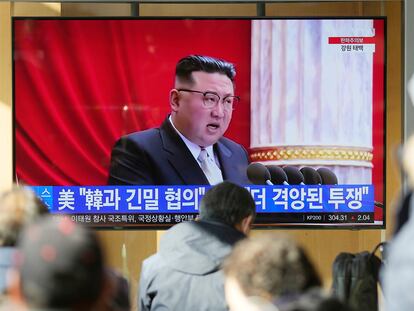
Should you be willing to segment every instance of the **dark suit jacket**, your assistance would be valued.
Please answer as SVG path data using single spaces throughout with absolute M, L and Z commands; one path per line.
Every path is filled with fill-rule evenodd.
M 108 184 L 119 185 L 174 185 L 191 184 L 196 185 L 209 184 L 202 170 L 181 138 L 176 132 L 167 118 L 160 127 L 130 134 L 123 137 L 117 141 L 112 151 Z M 213 146 L 218 157 L 224 180 L 230 181 L 239 184 L 249 184 L 247 177 L 246 170 L 249 163 L 246 150 L 240 145 L 223 137 Z

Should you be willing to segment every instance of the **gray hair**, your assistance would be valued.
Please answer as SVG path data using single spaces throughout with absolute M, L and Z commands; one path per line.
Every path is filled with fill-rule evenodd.
M 26 187 L 13 187 L 12 189 L 2 194 L 0 198 L 0 246 L 15 246 L 18 237 L 23 228 L 44 214 L 48 213 L 48 208 L 36 195 L 33 191 Z
M 224 272 L 226 276 L 234 278 L 239 284 L 244 293 L 248 296 L 270 296 L 274 299 L 280 296 L 299 294 L 312 287 L 321 285 L 320 279 L 315 269 L 302 248 L 293 240 L 287 236 L 275 234 L 265 234 L 248 239 L 246 239 L 238 243 L 224 265 Z

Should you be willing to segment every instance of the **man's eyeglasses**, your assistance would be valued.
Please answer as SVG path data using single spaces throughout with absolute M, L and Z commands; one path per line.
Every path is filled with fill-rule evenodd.
M 217 107 L 221 99 L 221 98 L 218 94 L 211 92 L 203 92 L 194 90 L 186 89 L 177 89 L 177 91 L 184 92 L 198 93 L 203 95 L 203 107 L 209 109 Z M 240 97 L 236 96 L 227 96 L 222 99 L 223 106 L 225 110 L 229 111 L 234 110 L 235 106 L 239 103 L 240 99 Z

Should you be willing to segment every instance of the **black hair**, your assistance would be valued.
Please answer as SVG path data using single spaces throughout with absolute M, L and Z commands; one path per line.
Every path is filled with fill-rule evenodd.
M 176 66 L 176 76 L 181 82 L 194 83 L 192 72 L 199 71 L 210 73 L 220 73 L 226 75 L 233 83 L 236 73 L 235 66 L 231 63 L 221 59 L 215 58 L 209 56 L 195 55 L 189 55 L 179 60 Z
M 105 281 L 104 256 L 99 240 L 95 232 L 86 227 L 76 224 L 65 218 L 44 217 L 27 227 L 19 239 L 18 247 L 20 251 L 20 260 L 15 263 L 21 278 L 21 291 L 28 305 L 33 308 L 40 308 L 79 310 L 91 310 L 101 296 Z M 51 254 L 49 257 L 45 255 L 45 248 Z
M 249 191 L 241 186 L 225 181 L 213 187 L 206 193 L 201 201 L 199 215 L 200 213 L 200 219 L 205 220 L 213 220 L 222 222 L 233 227 L 241 222 L 245 218 L 251 215 L 256 216 L 255 203 Z

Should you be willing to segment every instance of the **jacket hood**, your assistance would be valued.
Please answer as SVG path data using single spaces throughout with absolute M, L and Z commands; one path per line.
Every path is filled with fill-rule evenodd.
M 164 259 L 165 263 L 173 269 L 186 273 L 198 275 L 206 275 L 219 269 L 224 259 L 228 256 L 236 242 L 245 237 L 244 234 L 229 226 L 218 222 L 206 221 L 193 221 L 178 224 L 169 229 L 161 239 L 159 255 Z

